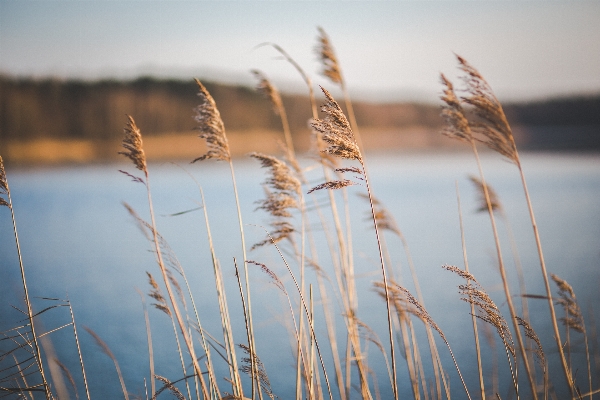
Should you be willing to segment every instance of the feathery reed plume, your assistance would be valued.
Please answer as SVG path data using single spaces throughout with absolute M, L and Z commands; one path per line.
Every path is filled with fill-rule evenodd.
M 128 121 L 124 129 L 125 136 L 122 143 L 122 147 L 126 150 L 118 153 L 124 155 L 132 161 L 138 170 L 147 173 L 147 167 L 145 154 L 142 145 L 143 143 L 141 133 L 135 122 L 131 116 L 127 115 Z
M 533 351 L 537 358 L 540 365 L 544 371 L 545 375 L 546 367 L 546 361 L 545 354 L 542 347 L 541 342 L 538 336 L 534 330 L 528 322 L 521 318 L 517 317 L 519 324 L 524 328 L 526 336 L 531 339 L 532 339 L 536 346 L 536 347 Z
M 479 202 L 479 206 L 476 212 L 483 212 L 488 211 L 488 203 L 486 199 L 485 190 L 488 193 L 490 206 L 493 211 L 502 211 L 502 205 L 495 191 L 489 185 L 485 184 L 485 189 L 484 187 L 484 183 L 478 178 L 470 174 L 469 178 L 475 187 L 479 196 L 478 198 Z
M 400 237 L 402 234 L 393 216 L 384 206 L 377 198 L 373 198 L 373 202 L 375 213 L 375 218 L 377 223 L 377 227 L 383 230 L 387 230 L 395 234 Z M 365 200 L 369 201 L 368 195 L 364 193 L 359 193 L 358 195 Z
M 570 359 L 570 339 L 569 330 L 573 330 L 579 333 L 583 334 L 585 346 L 587 362 L 588 372 L 589 392 L 592 392 L 591 366 L 590 355 L 588 344 L 588 339 L 583 316 L 573 289 L 571 285 L 566 281 L 554 274 L 551 274 L 551 277 L 559 289 L 559 298 L 555 303 L 562 305 L 564 312 L 564 317 L 560 318 L 566 328 L 566 346 Z
M 274 112 L 279 116 L 283 105 L 282 100 L 279 92 L 275 86 L 268 80 L 264 73 L 258 70 L 251 70 L 251 73 L 258 79 L 258 83 L 256 87 L 258 91 L 264 95 L 271 103 Z
M 470 273 L 457 267 L 449 265 L 444 265 L 441 267 L 456 274 L 468 282 L 466 285 L 459 285 L 459 293 L 464 296 L 460 299 L 477 307 L 477 311 L 476 317 L 490 324 L 495 328 L 505 347 L 516 393 L 518 398 L 519 395 L 518 384 L 516 376 L 516 355 L 513 338 L 507 323 L 496 304 L 483 289 L 474 276 Z M 513 360 L 515 363 L 515 370 L 513 370 Z
M 148 295 L 157 302 L 152 304 L 155 308 L 161 311 L 170 317 L 172 316 L 171 312 L 169 308 L 166 300 L 162 294 L 158 285 L 153 276 L 148 272 L 146 272 L 151 289 Z
M 176 386 L 174 386 L 174 383 L 170 381 L 166 378 L 162 376 L 158 375 L 155 375 L 155 378 L 161 381 L 164 385 L 164 386 L 155 393 L 153 395 L 151 400 L 155 400 L 159 394 L 160 394 L 165 390 L 169 390 L 173 396 L 174 396 L 179 400 L 186 400 L 185 396 L 182 394 Z
M 205 140 L 208 148 L 207 153 L 202 156 L 195 159 L 191 162 L 201 161 L 207 159 L 213 159 L 226 161 L 230 161 L 231 157 L 228 143 L 223 122 L 221 118 L 220 113 L 213 98 L 208 91 L 197 78 L 195 81 L 198 86 L 199 91 L 198 95 L 201 99 L 201 103 L 195 109 L 196 113 L 194 117 L 198 124 L 196 129 L 201 132 L 199 137 Z
M 582 334 L 584 330 L 584 324 L 583 317 L 574 292 L 570 284 L 556 275 L 557 274 L 551 274 L 551 278 L 556 284 L 559 290 L 559 299 L 555 301 L 562 306 L 566 316 L 560 319 L 568 329 L 572 329 Z
M 503 155 L 516 164 L 519 163 L 513 134 L 502 107 L 488 83 L 479 72 L 462 57 L 457 56 L 459 67 L 465 74 L 462 78 L 466 86 L 468 96 L 462 97 L 463 101 L 473 107 L 476 115 L 480 120 L 471 124 L 475 132 L 482 134 L 485 138 L 483 141 L 488 147 Z
M 442 115 L 447 124 L 442 131 L 443 134 L 451 138 L 463 141 L 470 143 L 473 137 L 469 123 L 467 119 L 463 108 L 459 99 L 456 95 L 452 82 L 447 79 L 443 73 L 440 77 L 442 83 L 445 87 L 441 100 L 445 103 L 442 109 Z
M 262 72 L 257 70 L 251 70 L 252 74 L 257 78 L 259 82 L 256 89 L 265 96 L 269 100 L 276 115 L 280 117 L 284 133 L 285 141 L 285 150 L 287 158 L 296 171 L 300 172 L 300 168 L 296 160 L 294 146 L 286 112 L 279 92 L 276 87 L 272 84 Z
M 322 64 L 322 74 L 327 77 L 333 82 L 337 84 L 342 84 L 343 80 L 340 67 L 334 50 L 329 38 L 329 37 L 322 27 L 317 27 L 319 34 L 318 39 L 318 44 L 315 49 L 316 52 Z
M 118 361 L 108 346 L 100 337 L 95 331 L 88 327 L 84 326 L 83 328 L 93 337 L 96 343 L 100 348 L 104 354 L 108 356 L 113 362 L 118 375 L 121 386 L 123 393 L 125 399 L 128 400 L 129 398 L 127 391 L 119 365 Z
M 443 268 L 456 274 L 468 281 L 473 281 L 466 285 L 459 285 L 461 295 L 466 296 L 460 299 L 476 306 L 479 312 L 477 317 L 490 324 L 496 329 L 499 336 L 503 341 L 513 357 L 516 355 L 511 333 L 507 323 L 499 309 L 490 297 L 483 289 L 474 276 L 470 273 L 455 266 L 448 265 L 444 265 Z
M 353 131 L 346 117 L 338 104 L 326 89 L 321 88 L 326 98 L 326 103 L 321 107 L 321 111 L 326 115 L 323 119 L 316 119 L 311 122 L 311 126 L 322 135 L 322 139 L 330 145 L 322 152 L 346 159 L 356 160 L 362 163 L 362 158 L 361 153 L 355 139 Z

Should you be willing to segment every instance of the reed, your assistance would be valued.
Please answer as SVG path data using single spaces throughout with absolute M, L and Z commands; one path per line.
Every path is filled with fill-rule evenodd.
M 211 266 L 198 264 L 200 274 L 212 268 L 218 311 L 217 326 L 222 332 L 222 342 L 209 332 L 200 317 L 206 304 L 194 296 L 197 282 L 190 281 L 166 239 L 158 231 L 142 134 L 132 117 L 127 116 L 121 152 L 139 172 L 120 171 L 145 187 L 150 217 L 146 221 L 125 203 L 125 207 L 151 245 L 160 276 L 147 272 L 151 306 L 170 317 L 178 357 L 177 378 L 162 376 L 164 366 L 154 362 L 157 347 L 152 343 L 153 329 L 142 292 L 150 372 L 148 400 L 171 396 L 181 400 L 240 400 L 276 398 L 273 376 L 295 390 L 295 398 L 308 400 L 401 397 L 400 388 L 406 387 L 417 400 L 471 398 L 468 377 L 464 375 L 448 337 L 426 309 L 418 269 L 405 237 L 390 211 L 374 196 L 358 126 L 337 55 L 326 32 L 319 27 L 317 51 L 323 76 L 342 89 L 346 111 L 323 86 L 324 103 L 318 111 L 311 78 L 293 58 L 278 45 L 267 42 L 298 72 L 308 87 L 314 147 L 306 163 L 297 152 L 281 95 L 264 73 L 253 70 L 258 86 L 280 119 L 283 134 L 282 157 L 254 152 L 247 154 L 265 170 L 264 199 L 253 199 L 257 211 L 266 213 L 269 219 L 265 234 L 248 249 L 256 256 L 248 258 L 241 202 L 248 200 L 238 193 L 233 162 L 223 120 L 212 96 L 198 79 L 195 83 L 200 102 L 193 115 L 200 138 L 206 142 L 206 152 L 192 161 L 217 160 L 229 164 L 236 208 L 241 260 L 231 256 L 235 277 L 223 271 L 212 236 L 209 208 L 199 183 L 200 206 L 203 215 Z M 457 57 L 466 95 L 459 97 L 449 79 L 442 75 L 442 113 L 448 123 L 443 134 L 468 144 L 475 157 L 480 176 L 471 178 L 477 189 L 479 212 L 488 212 L 507 310 L 505 319 L 500 306 L 470 271 L 458 186 L 457 199 L 464 269 L 446 264 L 442 267 L 465 281 L 457 287 L 460 300 L 468 303 L 477 370 L 470 382 L 477 382 L 480 399 L 506 394 L 514 398 L 553 398 L 559 382 L 549 382 L 553 366 L 547 354 L 557 351 L 571 397 L 593 399 L 598 390 L 591 356 L 598 356 L 594 325 L 585 320 L 573 288 L 563 278 L 547 273 L 537 227 L 521 163 L 509 123 L 500 104 L 482 75 L 463 58 Z M 54 359 L 51 348 L 41 349 L 37 346 L 63 327 L 72 326 L 86 395 L 90 399 L 86 370 L 81 349 L 71 302 L 67 298 L 36 313 L 30 301 L 7 176 L 0 156 L 0 205 L 10 209 L 25 302 L 24 323 L 0 334 L 0 344 L 11 343 L 10 350 L 0 352 L 0 395 L 34 399 L 42 393 L 47 400 L 68 397 L 70 391 L 61 382 L 65 377 L 79 399 L 77 380 L 64 363 Z M 504 262 L 496 221 L 496 213 L 509 225 L 499 197 L 486 182 L 477 144 L 482 143 L 518 167 L 533 228 L 546 295 L 527 295 L 514 239 L 510 238 L 518 273 L 523 315 L 517 315 Z M 253 303 L 257 290 L 250 280 L 260 274 L 280 291 L 289 333 L 292 375 L 263 363 L 256 342 L 269 339 L 269 332 L 254 324 L 255 313 L 269 308 L 260 302 Z M 349 191 L 357 189 L 368 202 L 373 248 L 377 251 L 375 292 L 385 304 L 370 310 L 359 308 L 355 260 Z M 545 350 L 527 310 L 527 298 L 546 299 L 557 350 Z M 480 339 L 480 327 L 501 339 L 507 362 L 507 388 L 498 388 L 499 373 L 485 362 L 486 346 Z M 36 316 L 59 307 L 69 307 L 70 323 L 41 334 L 34 323 Z M 105 341 L 90 328 L 84 327 L 104 354 L 112 359 L 125 400 L 130 398 L 119 362 Z M 416 295 L 403 285 L 402 269 L 395 267 L 396 247 L 405 253 Z M 386 337 L 366 323 L 365 311 L 382 317 L 385 305 Z M 587 377 L 576 379 L 575 351 L 585 346 Z M 450 355 L 442 358 L 437 349 L 438 334 Z M 233 283 L 235 302 L 228 303 L 225 287 Z M 551 295 L 548 277 L 558 286 L 558 295 Z M 238 333 L 231 315 L 243 315 Z M 426 359 L 421 340 L 427 340 L 431 360 Z M 457 374 L 460 393 L 450 391 Z M 565 316 L 557 318 L 554 306 L 561 307 Z M 335 382 L 328 379 L 331 366 L 335 372 Z M 558 322 L 562 322 L 565 341 L 561 339 Z M 457 372 L 445 372 L 444 361 Z M 421 337 L 419 321 L 423 322 L 426 334 Z M 223 377 L 230 389 L 221 390 Z M 527 381 L 531 394 L 521 386 Z M 487 351 L 495 356 L 493 343 Z M 522 363 L 526 374 L 518 374 Z M 330 252 L 323 258 L 323 246 Z M 585 394 L 580 391 L 585 379 Z M 45 367 L 51 372 L 46 380 Z

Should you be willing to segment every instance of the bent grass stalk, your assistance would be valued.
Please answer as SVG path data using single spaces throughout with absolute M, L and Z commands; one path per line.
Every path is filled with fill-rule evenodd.
M 321 133 L 324 141 L 330 144 L 323 152 L 345 159 L 357 161 L 361 166 L 361 170 L 355 167 L 347 168 L 339 168 L 335 171 L 342 173 L 350 172 L 358 175 L 358 179 L 364 180 L 369 199 L 378 248 L 382 274 L 385 288 L 389 340 L 392 364 L 393 382 L 393 388 L 394 398 L 398 398 L 397 376 L 396 371 L 393 328 L 391 313 L 391 308 L 386 271 L 376 218 L 373 199 L 365 166 L 360 150 L 356 142 L 351 128 L 340 107 L 327 90 L 321 88 L 328 102 L 321 108 L 326 115 L 324 119 L 318 119 L 312 122 L 312 127 Z M 311 189 L 308 193 L 325 188 L 330 189 L 340 188 L 354 184 L 351 180 L 337 180 L 319 185 Z M 361 373 L 361 387 L 364 395 L 370 398 L 368 391 L 368 383 L 365 376 Z M 359 355 L 357 362 L 361 359 Z
M 571 393 L 571 397 L 575 397 L 576 390 L 572 375 L 565 357 L 559 330 L 546 267 L 537 225 L 522 165 L 512 131 L 504 113 L 503 108 L 486 81 L 477 70 L 461 57 L 457 56 L 461 69 L 465 74 L 464 80 L 467 85 L 468 96 L 461 98 L 465 102 L 474 107 L 477 115 L 484 123 L 479 125 L 479 129 L 486 139 L 485 144 L 505 157 L 516 165 L 519 173 L 534 234 L 542 275 L 544 282 L 555 339 L 564 373 Z
M 470 297 L 469 301 L 471 310 L 471 317 L 472 321 L 475 345 L 477 361 L 480 390 L 481 399 L 484 400 L 486 399 L 485 389 L 481 356 L 481 351 L 478 331 L 477 322 L 477 318 L 475 312 L 475 306 Z M 461 236 L 461 242 L 463 253 L 463 257 L 465 269 L 465 272 L 469 273 L 469 266 L 466 247 L 465 234 L 463 220 L 458 182 L 456 182 L 456 187 L 457 203 L 459 219 L 459 224 Z M 470 280 L 467 280 L 467 285 L 470 285 Z M 489 204 L 486 200 L 486 205 Z
M 248 270 L 246 262 L 247 255 L 244 231 L 239 196 L 235 177 L 235 173 L 224 125 L 218 109 L 214 100 L 208 91 L 198 79 L 195 80 L 199 90 L 198 95 L 202 98 L 201 103 L 196 109 L 195 119 L 199 124 L 197 128 L 201 133 L 199 137 L 206 140 L 208 149 L 207 153 L 193 160 L 192 163 L 208 159 L 213 159 L 225 161 L 229 163 L 234 195 L 236 202 L 237 211 L 241 240 L 246 290 L 247 310 L 250 338 L 249 348 L 252 354 L 256 354 L 252 313 L 251 296 Z M 260 384 L 255 363 L 254 357 L 251 357 L 251 367 L 253 372 L 251 377 L 252 383 L 252 399 L 255 400 L 255 390 L 261 391 Z
M 200 381 L 204 398 L 208 398 L 208 392 L 204 380 L 202 371 L 198 363 L 192 341 L 188 334 L 188 332 L 172 290 L 166 267 L 164 263 L 158 238 L 151 194 L 148 169 L 147 168 L 145 154 L 143 150 L 141 133 L 132 117 L 128 116 L 129 120 L 124 130 L 125 136 L 123 142 L 123 146 L 126 151 L 120 153 L 132 160 L 137 169 L 144 173 L 145 179 L 139 178 L 138 182 L 143 182 L 146 187 L 150 214 L 153 239 L 157 261 L 175 317 L 191 358 L 194 369 L 197 376 Z
M 16 223 L 10 190 L 2 158 L 0 155 L 0 206 L 6 206 L 10 209 L 14 235 L 19 263 L 24 294 L 24 298 L 27 309 L 27 316 L 32 337 L 31 342 L 33 348 L 35 360 L 41 377 L 45 395 L 47 400 L 53 398 L 45 374 L 40 349 L 34 323 L 34 316 L 30 300 L 29 293 L 26 281 L 25 271 L 21 252 Z M 6 194 L 7 201 L 1 196 Z
M 455 139 L 466 142 L 470 145 L 476 160 L 493 233 L 496 251 L 496 256 L 506 298 L 511 317 L 511 320 L 530 386 L 533 398 L 537 400 L 537 390 L 520 330 L 507 279 L 494 212 L 492 203 L 484 175 L 472 130 L 471 125 L 466 116 L 460 101 L 455 94 L 452 83 L 442 74 L 441 79 L 442 83 L 445 87 L 444 93 L 441 98 L 446 104 L 443 110 L 443 115 L 449 123 L 443 133 L 448 136 Z M 504 146 L 504 143 L 495 143 L 497 148 L 505 154 L 509 152 Z M 490 129 L 486 125 L 482 125 L 481 129 Z M 462 65 L 465 61 L 458 57 Z M 518 366 L 515 362 L 515 372 Z

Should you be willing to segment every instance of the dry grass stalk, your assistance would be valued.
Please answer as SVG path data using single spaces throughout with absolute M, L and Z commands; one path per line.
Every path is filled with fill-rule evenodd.
M 253 323 L 250 285 L 246 261 L 247 257 L 244 229 L 244 225 L 242 219 L 241 209 L 233 164 L 230 153 L 224 125 L 213 98 L 197 78 L 196 82 L 199 88 L 199 95 L 202 100 L 201 104 L 197 107 L 195 118 L 199 125 L 197 129 L 201 131 L 200 138 L 207 140 L 208 151 L 206 154 L 192 161 L 194 162 L 212 158 L 218 160 L 228 161 L 229 163 L 235 199 L 236 203 L 243 258 L 244 262 L 245 286 L 247 303 L 244 312 L 247 314 L 249 327 L 249 346 L 255 353 L 255 347 Z M 260 382 L 252 380 L 252 399 L 255 399 L 255 392 L 257 388 L 260 396 L 261 394 L 260 388 Z M 256 373 L 252 376 L 257 377 Z
M 87 399 L 90 400 L 90 395 L 88 386 L 87 377 L 85 369 L 82 355 L 76 326 L 75 319 L 71 303 L 67 295 L 67 301 L 70 313 L 71 319 L 71 323 L 73 327 L 74 338 L 77 349 L 80 366 L 85 390 Z
M 34 323 L 34 315 L 32 309 L 28 288 L 26 281 L 25 271 L 19 241 L 15 215 L 13 209 L 11 195 L 5 170 L 2 157 L 0 155 L 0 206 L 6 206 L 10 209 L 14 235 L 21 275 L 21 279 L 23 287 L 25 304 L 27 308 L 26 315 L 27 315 L 31 338 L 27 343 L 33 347 L 33 354 L 42 382 L 43 389 L 47 400 L 52 399 L 52 394 L 46 378 L 39 345 Z M 6 198 L 1 197 L 6 195 Z
M 471 302 L 470 306 L 476 352 L 480 388 L 480 392 L 482 400 L 486 399 L 484 379 L 483 376 L 483 370 L 481 356 L 481 349 L 477 323 L 477 319 L 475 313 L 475 306 Z M 467 254 L 465 235 L 459 189 L 457 181 L 456 183 L 457 205 L 458 209 L 459 221 L 461 236 L 461 245 L 463 252 L 463 256 L 465 271 L 469 273 L 469 266 Z M 486 192 L 483 190 L 484 198 Z M 488 210 L 486 201 L 486 210 Z M 468 280 L 467 283 L 471 283 Z
M 460 68 L 465 74 L 462 80 L 466 83 L 468 95 L 461 99 L 474 108 L 475 115 L 480 119 L 472 123 L 474 129 L 485 137 L 484 143 L 489 147 L 507 158 L 516 165 L 519 171 L 534 234 L 550 312 L 555 339 L 563 369 L 572 397 L 575 397 L 576 389 L 572 374 L 567 364 L 562 345 L 549 281 L 537 225 L 526 181 L 512 132 L 501 105 L 489 85 L 478 71 L 461 57 L 457 56 Z M 531 375 L 528 369 L 528 374 L 531 384 Z M 525 358 L 525 367 L 529 364 Z M 518 328 L 515 328 L 516 332 L 520 335 Z M 513 316 L 513 321 L 517 320 Z
M 496 254 L 504 291 L 521 356 L 524 364 L 526 373 L 534 400 L 537 399 L 536 385 L 517 320 L 517 316 L 510 291 L 502 254 L 492 203 L 492 199 L 488 190 L 478 153 L 474 136 L 475 131 L 482 131 L 490 137 L 496 137 L 495 141 L 489 138 L 488 143 L 498 143 L 503 136 L 492 134 L 499 129 L 493 128 L 494 124 L 491 120 L 491 115 L 496 115 L 492 109 L 503 113 L 500 105 L 487 83 L 476 70 L 467 64 L 465 60 L 458 57 L 461 69 L 468 74 L 463 79 L 467 86 L 467 91 L 472 97 L 463 97 L 459 100 L 454 91 L 452 83 L 442 75 L 441 80 L 445 87 L 444 94 L 440 97 L 444 101 L 443 114 L 447 122 L 446 135 L 470 144 L 476 160 L 482 185 L 486 208 L 489 214 L 496 250 Z M 469 120 L 465 111 L 461 105 L 461 101 L 475 107 L 479 105 L 485 108 L 480 111 L 475 110 L 476 114 L 481 114 L 478 121 Z M 480 121 L 486 121 L 487 125 Z M 516 157 L 516 147 L 514 153 Z
M 324 152 L 340 158 L 359 161 L 361 168 L 340 168 L 338 173 L 351 172 L 359 175 L 358 179 L 364 180 L 370 204 L 378 249 L 386 300 L 387 317 L 390 349 L 391 353 L 393 382 L 392 386 L 395 400 L 398 398 L 398 392 L 392 318 L 390 299 L 388 290 L 387 277 L 383 254 L 382 246 L 376 220 L 372 194 L 363 158 L 351 127 L 341 108 L 327 90 L 321 88 L 327 100 L 321 109 L 326 116 L 322 119 L 312 120 L 311 125 L 329 145 Z M 361 381 L 361 389 L 365 398 L 370 396 L 365 370 L 360 368 L 360 351 L 357 356 Z M 345 180 L 327 182 L 314 188 L 310 192 L 324 188 L 328 189 L 348 186 L 351 181 Z M 350 336 L 353 340 L 357 340 L 358 331 L 349 331 Z M 359 348 L 354 343 L 353 348 Z
M 79 400 L 79 395 L 77 389 L 74 378 L 68 368 L 57 358 L 53 358 L 53 362 L 59 367 L 67 379 L 75 394 L 77 400 L 78 398 Z
M 343 233 L 333 192 L 328 190 L 329 203 L 332 214 L 339 247 L 339 257 L 328 234 L 327 239 L 331 250 L 332 260 L 337 277 L 340 273 L 348 276 L 347 285 L 339 286 L 344 296 L 345 309 L 348 310 L 347 304 L 354 304 L 355 295 L 352 291 L 352 258 L 349 250 L 351 246 L 350 237 L 346 238 Z M 270 45 L 282 55 L 296 70 L 300 74 L 308 89 L 313 121 L 318 119 L 317 103 L 315 99 L 312 81 L 308 75 L 292 57 L 278 45 L 273 43 L 265 43 L 258 46 Z M 334 365 L 336 372 L 336 378 L 342 399 L 348 398 L 346 394 L 350 386 L 350 380 L 345 387 L 340 365 L 335 334 L 335 327 L 327 321 L 326 325 L 334 358 Z M 331 181 L 330 175 L 332 170 L 337 167 L 337 159 L 329 154 L 321 152 L 325 145 L 319 132 L 315 130 L 315 142 L 319 152 L 319 160 L 322 166 L 326 181 Z M 318 276 L 323 308 L 328 321 L 330 317 L 330 311 L 327 307 L 327 294 L 321 282 L 320 276 Z M 327 232 L 327 224 L 323 217 L 315 198 L 312 197 L 325 231 Z M 347 357 L 348 364 L 351 357 Z M 332 49 L 329 43 L 330 51 Z
M 149 360 L 150 380 L 150 393 L 156 393 L 155 370 L 154 355 L 152 337 L 149 318 L 148 312 L 144 295 L 142 291 L 136 288 L 136 290 L 140 296 L 142 304 L 145 321 L 146 332 L 148 349 Z M 146 272 L 149 278 L 152 282 L 154 280 L 150 274 Z M 146 398 L 148 398 L 147 393 L 147 387 L 146 390 Z M 144 378 L 145 386 L 146 384 L 146 378 Z M 150 283 L 153 288 L 155 286 Z
M 162 294 L 159 285 L 150 273 L 146 271 L 151 289 L 148 295 L 157 302 L 152 304 L 155 308 L 165 313 L 170 319 L 174 333 L 175 338 L 179 357 L 182 369 L 183 375 L 186 376 L 187 374 L 182 352 L 181 345 L 177 332 L 177 328 L 170 309 L 166 300 Z M 186 379 L 186 388 L 188 392 L 188 397 L 191 398 L 190 389 L 188 383 Z M 169 276 L 172 282 L 173 282 L 172 276 Z
M 165 263 L 163 258 L 160 241 L 156 227 L 149 177 L 149 174 L 145 164 L 145 158 L 143 164 L 140 162 L 139 155 L 144 153 L 141 147 L 141 134 L 138 128 L 134 129 L 135 123 L 132 117 L 129 117 L 129 121 L 125 128 L 125 137 L 122 145 L 127 149 L 130 142 L 136 145 L 135 151 L 132 150 L 128 153 L 122 153 L 133 161 L 137 168 L 143 171 L 145 175 L 145 182 L 151 221 L 149 225 L 155 249 L 156 260 L 160 270 L 174 316 L 187 348 L 197 377 L 200 381 L 202 388 L 203 395 L 206 399 L 208 393 L 201 368 L 196 357 L 192 339 L 189 334 L 175 298 L 173 292 Z M 130 140 L 131 132 L 135 132 L 140 135 L 140 140 Z M 136 154 L 139 156 L 132 158 Z
M 230 382 L 232 386 L 233 395 L 239 397 L 243 397 L 243 390 L 237 364 L 237 358 L 235 354 L 235 346 L 226 298 L 226 294 L 220 265 L 215 252 L 206 204 L 205 202 L 202 188 L 198 184 L 202 202 L 209 247 L 212 261 L 219 307 L 224 344 L 227 356 L 226 359 L 230 374 Z
M 329 380 L 326 370 L 322 354 L 316 336 L 314 329 L 314 325 L 312 319 L 312 315 L 309 310 L 302 291 L 301 287 L 292 271 L 290 266 L 286 260 L 281 250 L 275 242 L 274 246 L 277 251 L 293 281 L 299 295 L 301 305 L 304 310 L 305 315 L 308 320 L 308 325 L 310 329 L 311 338 L 314 342 L 315 347 L 318 354 L 319 359 L 324 376 L 328 392 L 329 397 L 333 400 L 333 397 Z M 267 235 L 270 234 L 266 231 Z
M 127 400 L 129 399 L 129 397 L 118 362 L 116 358 L 106 343 L 102 340 L 98 334 L 88 327 L 84 326 L 84 328 L 94 339 L 97 344 L 101 349 L 103 353 L 107 355 L 113 362 L 119 378 L 124 397 Z

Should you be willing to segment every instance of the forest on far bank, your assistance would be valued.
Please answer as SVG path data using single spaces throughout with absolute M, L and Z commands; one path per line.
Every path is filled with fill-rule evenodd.
M 0 155 L 10 143 L 24 144 L 41 139 L 89 141 L 98 144 L 114 143 L 122 138 L 122 130 L 128 113 L 134 117 L 144 136 L 161 136 L 193 131 L 195 124 L 193 117 L 198 101 L 196 85 L 193 80 L 159 79 L 144 77 L 129 81 L 107 80 L 91 81 L 73 80 L 14 78 L 0 75 Z M 600 94 L 593 96 L 574 96 L 527 103 L 504 104 L 505 112 L 524 148 L 535 150 L 600 150 Z M 417 135 L 421 132 L 436 133 L 443 127 L 439 104 L 399 103 L 372 103 L 353 101 L 358 125 L 367 132 L 385 132 L 401 135 Z M 269 102 L 253 88 L 220 84 L 212 82 L 203 82 L 216 101 L 227 130 L 238 132 L 281 131 L 280 118 L 273 112 Z M 307 96 L 284 94 L 282 96 L 293 135 L 297 138 L 309 136 L 308 123 L 312 113 Z M 432 145 L 430 141 L 413 141 L 417 147 Z M 436 142 L 436 146 L 445 146 L 444 142 Z M 10 154 L 2 154 L 6 159 L 10 159 Z

